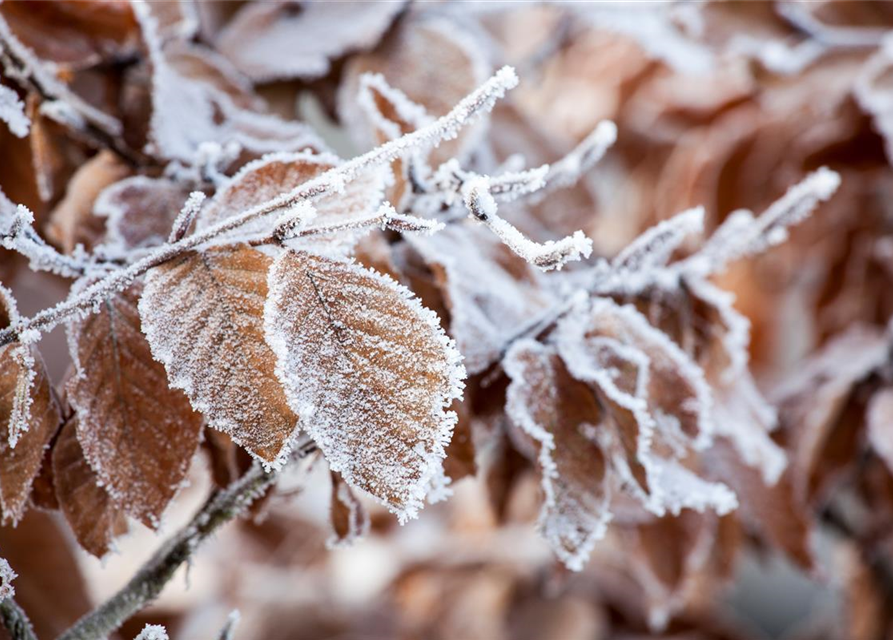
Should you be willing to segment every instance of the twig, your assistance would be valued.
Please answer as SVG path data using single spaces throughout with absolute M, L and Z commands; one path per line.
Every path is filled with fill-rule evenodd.
M 12 597 L 6 597 L 0 604 L 0 617 L 12 640 L 37 640 L 29 619 L 27 615 L 24 611 L 15 601 Z
M 277 476 L 274 472 L 267 472 L 259 465 L 254 465 L 247 473 L 224 490 L 211 497 L 207 503 L 196 515 L 193 520 L 160 549 L 121 590 L 98 608 L 84 616 L 68 630 L 60 636 L 58 640 L 98 640 L 106 637 L 117 629 L 128 619 L 153 601 L 178 569 L 208 537 L 222 525 L 240 515 L 273 484 Z M 19 637 L 33 639 L 33 635 Z
M 79 294 L 43 311 L 28 319 L 24 319 L 0 332 L 0 346 L 8 344 L 25 332 L 46 332 L 78 312 L 88 312 L 112 291 L 125 288 L 151 268 L 210 242 L 251 222 L 278 210 L 300 209 L 299 204 L 342 189 L 348 183 L 364 171 L 390 162 L 419 146 L 433 145 L 456 136 L 458 130 L 483 112 L 488 111 L 499 97 L 517 84 L 517 77 L 511 67 L 504 67 L 479 88 L 470 94 L 448 113 L 427 127 L 415 131 L 333 168 L 266 202 L 252 208 L 237 216 L 224 220 L 201 233 L 161 246 L 131 265 L 107 276 L 82 290 Z

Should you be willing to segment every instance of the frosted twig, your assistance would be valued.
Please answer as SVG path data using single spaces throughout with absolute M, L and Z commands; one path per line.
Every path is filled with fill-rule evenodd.
M 169 237 L 169 242 L 176 242 L 184 237 L 200 211 L 206 197 L 204 193 L 200 191 L 194 191 L 190 195 L 184 205 L 174 222 Z
M 33 228 L 34 216 L 23 204 L 13 208 L 9 207 L 1 207 L 5 210 L 0 213 L 0 246 L 19 253 L 29 259 L 29 265 L 32 270 L 49 272 L 66 277 L 78 277 L 84 274 L 90 265 L 84 256 L 69 256 L 61 254 L 43 240 Z
M 235 628 L 238 624 L 241 618 L 240 610 L 235 609 L 230 612 L 224 625 L 221 629 L 217 636 L 217 640 L 233 640 Z
M 580 177 L 600 160 L 617 139 L 617 128 L 614 122 L 606 120 L 599 123 L 592 132 L 561 160 L 552 164 L 546 177 L 546 189 L 550 190 L 568 186 L 575 183 Z
M 0 617 L 5 628 L 13 640 L 37 640 L 30 621 L 27 615 L 11 596 L 0 601 Z
M 78 312 L 87 312 L 112 291 L 124 289 L 151 268 L 172 259 L 185 252 L 199 247 L 252 221 L 278 210 L 291 208 L 304 201 L 313 200 L 323 195 L 340 191 L 344 185 L 368 169 L 388 163 L 412 150 L 456 137 L 461 128 L 483 113 L 491 109 L 496 100 L 503 96 L 505 91 L 516 86 L 518 79 L 511 67 L 504 67 L 484 84 L 461 101 L 447 114 L 426 127 L 403 136 L 329 170 L 266 202 L 251 208 L 239 215 L 223 220 L 202 232 L 159 247 L 133 264 L 112 273 L 55 306 L 44 310 L 29 319 L 24 319 L 0 332 L 0 347 L 12 341 L 23 331 L 47 331 Z
M 465 182 L 463 189 L 464 201 L 471 215 L 485 224 L 515 253 L 527 261 L 545 271 L 562 268 L 567 262 L 578 260 L 582 257 L 588 258 L 592 250 L 592 241 L 579 231 L 558 241 L 548 241 L 542 244 L 534 242 L 525 236 L 515 227 L 498 216 L 496 202 L 490 192 L 489 178 L 479 176 Z
M 58 640 L 96 640 L 106 637 L 117 629 L 128 619 L 153 601 L 160 593 L 179 567 L 189 558 L 198 547 L 222 525 L 240 515 L 274 483 L 277 477 L 275 473 L 266 471 L 258 464 L 254 464 L 245 475 L 212 497 L 193 519 L 159 550 L 122 589 L 100 606 L 80 619 L 69 629 L 60 636 Z
M 730 215 L 698 252 L 677 264 L 677 270 L 692 275 L 705 276 L 722 271 L 730 262 L 762 252 L 787 240 L 789 228 L 805 220 L 820 203 L 828 200 L 838 189 L 841 179 L 839 174 L 824 167 L 814 172 L 792 187 L 756 219 L 750 211 L 740 210 Z

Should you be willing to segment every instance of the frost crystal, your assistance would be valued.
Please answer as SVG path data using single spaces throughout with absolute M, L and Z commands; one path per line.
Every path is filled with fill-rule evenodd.
M 3 85 L 0 85 L 0 120 L 5 121 L 9 129 L 16 137 L 25 138 L 30 131 L 31 123 L 25 112 L 25 106 L 15 91 Z
M 156 625 L 146 624 L 142 631 L 133 640 L 169 640 L 168 634 L 164 626 Z

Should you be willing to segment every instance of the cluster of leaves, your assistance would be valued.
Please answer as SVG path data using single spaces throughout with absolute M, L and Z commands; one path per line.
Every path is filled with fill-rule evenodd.
M 39 510 L 60 510 L 82 548 L 101 558 L 135 521 L 157 531 L 203 451 L 213 483 L 225 488 L 254 465 L 278 471 L 309 450 L 329 468 L 328 546 L 345 546 L 372 531 L 396 537 L 367 495 L 405 522 L 473 476 L 484 489 L 491 526 L 505 535 L 533 478 L 538 531 L 562 566 L 583 576 L 556 599 L 544 600 L 548 580 L 530 574 L 544 560 L 526 545 L 503 567 L 493 549 L 481 559 L 405 564 L 388 597 L 409 619 L 436 620 L 441 637 L 500 638 L 510 617 L 533 638 L 559 634 L 564 618 L 581 638 L 609 632 L 608 611 L 630 628 L 730 637 L 712 617 L 709 587 L 731 576 L 742 539 L 783 552 L 805 571 L 816 567 L 810 538 L 821 514 L 834 521 L 833 501 L 843 477 L 871 512 L 856 537 L 872 540 L 893 518 L 884 496 L 893 488 L 889 338 L 879 328 L 890 308 L 888 280 L 864 261 L 890 258 L 883 213 L 852 221 L 854 201 L 877 212 L 890 176 L 881 136 L 893 131 L 883 79 L 891 58 L 870 6 L 839 15 L 826 5 L 664 5 L 638 10 L 599 4 L 522 8 L 483 4 L 473 10 L 399 3 L 307 3 L 75 2 L 0 2 L 0 140 L 12 162 L 0 168 L 2 253 L 0 300 L 0 502 L 4 522 L 62 535 Z M 29 317 L 18 311 L 16 281 L 31 271 L 66 282 L 66 299 Z M 786 360 L 774 354 L 792 323 L 777 321 L 782 304 L 808 318 L 817 338 Z M 64 323 L 70 369 L 56 385 L 37 347 L 43 335 Z M 802 258 L 821 268 L 815 282 L 770 288 L 761 281 L 794 282 Z M 763 374 L 785 378 L 767 402 L 751 370 L 751 355 Z M 870 555 L 857 559 L 878 608 L 873 542 Z M 795 376 L 784 367 L 827 340 Z M 352 152 L 336 155 L 334 131 L 350 134 Z M 315 126 L 294 120 L 295 106 L 310 104 Z M 38 628 L 55 634 L 62 623 L 47 613 Z M 412 592 L 429 584 L 439 594 L 422 603 Z M 1 600 L 14 574 L 3 565 Z M 854 152 L 870 138 L 881 153 Z M 167 637 L 148 626 L 139 637 Z M 878 633 L 890 622 L 875 613 Z

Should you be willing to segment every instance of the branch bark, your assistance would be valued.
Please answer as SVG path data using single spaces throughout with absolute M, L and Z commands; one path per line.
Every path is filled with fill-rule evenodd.
M 0 617 L 12 640 L 37 640 L 28 616 L 12 597 L 9 597 L 0 602 Z
M 268 472 L 256 463 L 247 473 L 224 490 L 213 495 L 187 526 L 182 529 L 158 551 L 120 591 L 99 607 L 83 617 L 57 639 L 60 640 L 98 640 L 106 637 L 117 629 L 128 619 L 153 601 L 160 593 L 182 563 L 186 561 L 199 546 L 204 541 L 222 525 L 240 515 L 274 483 L 277 477 L 275 472 Z M 37 640 L 32 636 L 13 636 L 25 640 Z

